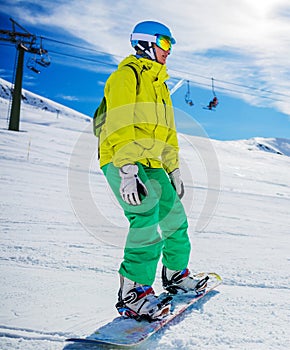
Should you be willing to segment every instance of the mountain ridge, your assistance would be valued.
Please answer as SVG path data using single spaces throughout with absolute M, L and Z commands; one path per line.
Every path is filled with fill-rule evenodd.
M 57 114 L 57 116 L 60 114 L 72 117 L 72 116 L 77 117 L 76 116 L 89 122 L 92 121 L 90 117 L 54 101 L 36 94 L 25 89 L 22 89 L 22 102 L 25 104 L 30 105 L 39 109 Z M 242 143 L 251 151 L 262 151 L 279 155 L 290 156 L 290 139 L 276 137 L 272 138 L 256 137 L 248 139 L 237 140 L 231 141 L 223 141 L 226 142 L 237 142 Z M 6 100 L 10 100 L 12 96 L 12 92 L 11 83 L 0 77 L 0 97 Z
M 72 114 L 86 120 L 86 121 L 90 121 L 92 119 L 84 114 L 65 106 L 50 99 L 36 94 L 26 89 L 22 89 L 21 103 L 23 103 L 40 109 L 46 111 L 67 116 L 71 116 Z M 6 100 L 10 100 L 12 97 L 12 84 L 4 79 L 0 77 L 0 97 Z

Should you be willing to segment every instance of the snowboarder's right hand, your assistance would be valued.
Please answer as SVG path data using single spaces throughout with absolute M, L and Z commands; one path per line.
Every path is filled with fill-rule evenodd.
M 121 176 L 120 194 L 123 200 L 127 203 L 131 205 L 141 205 L 141 195 L 145 196 L 149 195 L 146 187 L 139 177 L 138 174 L 138 166 L 133 164 L 129 164 L 122 166 L 119 170 L 120 178 Z
M 169 174 L 169 175 L 172 185 L 176 191 L 180 199 L 183 197 L 184 193 L 184 187 L 179 168 L 176 169 L 170 173 Z

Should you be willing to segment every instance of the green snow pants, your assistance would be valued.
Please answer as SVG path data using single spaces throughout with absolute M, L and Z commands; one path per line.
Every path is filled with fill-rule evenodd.
M 163 265 L 172 270 L 181 270 L 187 267 L 190 253 L 190 243 L 187 232 L 188 225 L 186 215 L 183 206 L 164 169 L 160 168 L 150 168 L 137 163 L 139 170 L 138 175 L 146 186 L 149 195 L 142 199 L 142 204 L 138 206 L 133 206 L 126 203 L 122 200 L 119 192 L 121 179 L 119 175 L 119 168 L 114 167 L 113 162 L 101 167 L 108 182 L 120 204 L 129 222 L 129 230 L 124 251 L 124 257 L 118 272 L 129 279 L 141 284 L 152 285 L 154 281 L 156 273 L 157 265 L 162 253 L 162 261 Z

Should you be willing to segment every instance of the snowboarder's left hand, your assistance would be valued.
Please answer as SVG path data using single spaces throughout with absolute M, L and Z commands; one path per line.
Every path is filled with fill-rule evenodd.
M 180 199 L 183 197 L 184 193 L 184 186 L 181 177 L 180 169 L 179 168 L 175 169 L 175 170 L 168 174 L 170 178 L 172 186 L 173 186 L 177 193 Z
M 146 187 L 138 175 L 138 166 L 134 164 L 128 164 L 120 167 L 119 173 L 121 178 L 120 193 L 123 200 L 127 203 L 131 205 L 141 205 L 141 195 L 145 196 L 149 195 Z

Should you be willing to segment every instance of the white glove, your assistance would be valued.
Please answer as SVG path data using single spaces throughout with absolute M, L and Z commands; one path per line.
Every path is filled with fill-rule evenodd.
M 119 173 L 121 178 L 120 193 L 123 200 L 127 203 L 131 205 L 141 205 L 141 199 L 140 195 L 148 196 L 148 192 L 144 184 L 141 180 L 138 175 L 138 165 L 128 164 L 123 166 L 119 169 Z
M 183 197 L 184 193 L 184 186 L 182 181 L 181 178 L 180 170 L 178 168 L 168 174 L 170 178 L 172 186 L 173 186 L 177 193 L 180 199 Z

